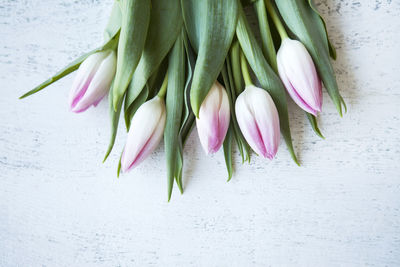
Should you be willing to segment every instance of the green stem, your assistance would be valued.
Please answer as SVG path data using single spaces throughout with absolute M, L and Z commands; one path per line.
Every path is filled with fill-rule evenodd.
M 270 0 L 265 0 L 265 5 L 266 3 L 267 10 L 271 17 L 271 18 L 275 25 L 282 40 L 289 37 L 277 13 Z
M 245 82 L 245 86 L 253 85 L 253 83 L 251 79 L 247 63 L 246 59 L 244 55 L 243 51 L 241 51 L 240 56 L 241 68 L 243 77 Z
M 165 75 L 165 77 L 162 84 L 160 89 L 157 95 L 161 98 L 164 98 L 167 90 L 168 78 L 168 70 Z
M 233 93 L 237 93 L 236 94 L 237 97 L 243 90 L 243 86 L 241 70 L 240 63 L 240 53 L 241 49 L 239 44 L 237 40 L 235 39 L 232 44 L 230 54 L 231 67 L 233 76 L 234 85 L 235 89 Z

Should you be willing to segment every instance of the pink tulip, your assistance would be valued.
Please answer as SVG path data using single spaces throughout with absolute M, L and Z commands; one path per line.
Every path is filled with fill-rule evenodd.
M 285 38 L 282 42 L 281 46 L 277 54 L 277 61 L 279 74 L 289 94 L 296 104 L 306 111 L 314 115 L 321 111 L 322 103 L 322 86 L 313 61 L 305 46 L 301 42 L 287 38 Z
M 201 145 L 206 153 L 207 154 L 214 153 L 218 151 L 223 143 L 229 126 L 230 116 L 230 110 L 228 96 L 224 87 L 219 82 L 215 82 L 201 105 L 199 112 L 199 118 L 196 119 L 196 124 Z
M 235 104 L 236 117 L 240 128 L 244 137 L 252 149 L 259 155 L 271 159 L 276 155 L 280 140 L 280 129 L 278 112 L 272 99 L 267 91 L 249 84 L 245 89 L 238 97 Z
M 78 70 L 70 92 L 69 102 L 71 111 L 77 113 L 82 112 L 89 108 L 91 105 L 96 106 L 102 100 L 109 90 L 116 71 L 116 53 L 112 50 L 108 50 L 95 53 L 91 55 L 83 61 Z
M 136 112 L 132 119 L 130 128 L 128 134 L 127 141 L 121 159 L 121 171 L 126 172 L 135 167 L 145 159 L 148 155 L 152 153 L 159 143 L 163 135 L 166 118 L 166 114 L 164 100 L 158 96 L 155 96 L 154 98 L 142 104 Z

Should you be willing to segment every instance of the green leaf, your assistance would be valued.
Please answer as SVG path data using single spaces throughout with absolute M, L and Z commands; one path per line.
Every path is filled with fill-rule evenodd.
M 323 139 L 325 139 L 320 130 L 317 124 L 317 120 L 315 116 L 309 113 L 305 112 L 308 119 L 310 123 L 312 128 L 317 135 Z
M 181 191 L 183 190 L 182 186 L 179 182 L 178 178 L 182 170 L 182 150 L 179 144 L 179 132 L 181 124 L 182 115 L 184 100 L 185 70 L 185 52 L 182 37 L 184 33 L 182 30 L 182 34 L 177 39 L 169 56 L 168 77 L 168 81 L 166 97 L 166 123 L 164 131 L 164 138 L 165 150 L 167 165 L 168 193 L 168 201 L 170 200 L 172 192 L 174 179 L 176 180 Z
M 117 110 L 117 111 L 114 110 L 113 103 L 113 93 L 111 89 L 109 92 L 109 112 L 111 128 L 111 132 L 109 144 L 103 160 L 103 164 L 105 162 L 109 155 L 114 145 L 117 133 L 118 126 L 120 115 L 122 104 L 122 100 L 118 103 Z
M 105 30 L 104 37 L 105 41 L 103 45 L 91 51 L 86 53 L 73 61 L 63 68 L 53 76 L 18 98 L 22 99 L 38 92 L 74 71 L 78 69 L 80 65 L 86 58 L 95 53 L 104 50 L 110 49 L 114 49 L 119 39 L 120 19 L 119 9 L 118 5 L 114 4 L 111 15 L 109 21 Z
M 321 34 L 326 36 L 327 44 L 328 42 L 329 52 L 332 59 L 336 60 L 336 50 L 332 44 L 329 38 L 327 29 L 326 28 L 326 24 L 324 20 L 320 14 L 315 6 L 315 5 L 312 0 L 310 0 L 308 1 L 310 6 L 316 14 L 318 14 L 323 25 L 323 29 L 320 27 Z M 317 25 L 320 26 L 320 24 Z
M 237 17 L 237 1 L 215 0 L 205 0 L 201 1 L 195 0 L 182 0 L 183 15 L 189 38 L 190 41 L 196 51 L 198 51 L 198 55 L 194 71 L 192 84 L 190 93 L 190 97 L 192 109 L 195 115 L 198 116 L 200 106 L 210 89 L 212 85 L 216 80 L 222 68 L 225 59 L 229 50 L 235 32 Z
M 195 56 L 193 50 L 188 41 L 186 37 L 183 38 L 185 49 L 187 61 L 186 68 L 186 79 L 184 93 L 184 114 L 182 120 L 179 136 L 180 136 L 182 146 L 184 145 L 194 125 L 195 119 L 194 113 L 192 112 L 190 102 L 190 90 L 192 82 L 193 71 L 195 64 Z
M 132 103 L 141 92 L 150 76 L 156 71 L 170 50 L 182 28 L 182 18 L 180 4 L 179 0 L 152 0 L 151 19 L 145 46 L 138 65 L 133 75 L 131 85 L 128 89 L 125 104 L 126 105 L 125 110 L 127 110 Z
M 122 14 L 119 5 L 117 1 L 115 1 L 113 5 L 110 17 L 104 32 L 104 40 L 108 40 L 112 39 L 112 37 L 116 35 L 116 33 L 120 30 L 121 26 L 121 20 Z
M 265 4 L 263 0 L 258 0 L 253 3 L 258 19 L 260 33 L 262 44 L 262 48 L 263 54 L 269 64 L 276 73 L 277 70 L 276 52 L 273 39 L 271 33 Z
M 254 36 L 246 19 L 242 8 L 240 6 L 239 15 L 236 32 L 239 42 L 247 60 L 263 89 L 267 90 L 273 99 L 279 113 L 281 133 L 284 138 L 291 156 L 295 163 L 299 165 L 298 161 L 293 148 L 289 124 L 289 120 L 287 106 L 287 102 L 285 93 L 285 89 L 279 78 L 268 64 Z
M 119 2 L 122 15 L 121 24 L 121 30 L 120 39 L 118 44 L 117 65 L 116 74 L 113 89 L 113 100 L 114 110 L 116 110 L 119 103 L 123 97 L 128 86 L 132 78 L 132 76 L 137 66 L 145 44 L 150 17 L 150 1 L 146 0 L 120 0 Z
M 188 42 L 185 33 L 182 37 L 185 50 L 187 60 L 186 67 L 186 81 L 184 85 L 183 98 L 183 104 L 184 104 L 182 120 L 181 120 L 178 138 L 179 153 L 177 153 L 176 164 L 174 175 L 175 175 L 175 180 L 181 193 L 183 193 L 182 171 L 183 165 L 183 148 L 186 141 L 194 125 L 195 117 L 190 107 L 189 92 L 190 87 L 192 79 L 192 75 L 195 62 L 194 54 Z
M 319 14 L 315 12 L 315 11 L 308 1 L 288 0 L 284 1 L 276 1 L 278 9 L 286 24 L 294 35 L 305 45 L 313 59 L 319 74 L 330 97 L 334 103 L 341 117 L 342 115 L 342 106 L 344 102 L 339 92 L 338 87 L 333 68 L 330 61 L 330 56 L 332 48 L 330 50 L 324 23 Z
M 224 140 L 223 146 L 225 162 L 226 164 L 228 174 L 228 178 L 227 181 L 231 181 L 230 180 L 232 177 L 233 172 L 232 155 L 232 138 L 233 132 L 232 125 L 230 125 L 228 129 L 228 131 Z

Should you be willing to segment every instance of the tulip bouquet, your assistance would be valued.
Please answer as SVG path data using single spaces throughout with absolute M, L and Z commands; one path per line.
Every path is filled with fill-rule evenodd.
M 223 147 L 229 179 L 232 175 L 232 146 L 235 140 L 243 162 L 250 160 L 251 151 L 271 160 L 277 152 L 281 134 L 295 163 L 299 164 L 293 149 L 288 117 L 286 92 L 295 103 L 304 111 L 317 135 L 323 137 L 318 127 L 316 118 L 322 107 L 322 82 L 340 115 L 345 104 L 340 95 L 330 59 L 337 57 L 328 37 L 324 22 L 311 0 L 288 0 L 282 1 L 260 0 L 119 0 L 114 3 L 110 18 L 104 33 L 105 43 L 98 48 L 81 56 L 49 79 L 21 97 L 32 95 L 77 69 L 68 104 L 72 112 L 83 112 L 91 106 L 96 106 L 108 93 L 111 122 L 111 140 L 104 159 L 105 161 L 113 148 L 122 109 L 128 134 L 118 165 L 118 173 L 125 173 L 138 165 L 156 148 L 163 136 L 167 163 L 168 200 L 171 196 L 174 180 L 182 193 L 183 146 L 195 123 L 200 141 L 206 154 L 214 153 Z M 253 6 L 257 19 L 260 38 L 256 38 L 244 12 L 244 6 Z

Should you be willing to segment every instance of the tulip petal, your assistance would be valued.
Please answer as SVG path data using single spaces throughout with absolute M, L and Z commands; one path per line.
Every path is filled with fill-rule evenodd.
M 123 172 L 126 172 L 132 169 L 140 164 L 146 157 L 152 153 L 160 142 L 162 138 L 163 134 L 166 117 L 164 112 L 161 117 L 159 121 L 155 130 L 149 138 L 145 144 L 135 158 L 130 164 L 127 168 L 123 168 Z M 123 156 L 124 158 L 125 151 L 124 152 Z
M 105 58 L 106 54 L 105 52 L 99 52 L 89 56 L 80 66 L 78 70 L 77 74 L 72 85 L 69 97 L 69 102 L 71 110 L 73 109 L 84 95 L 89 87 L 91 82 L 103 59 Z
M 222 145 L 229 126 L 230 113 L 229 108 L 229 102 L 227 94 L 222 85 L 217 82 L 215 82 L 208 93 L 200 108 L 199 114 L 199 118 L 196 119 L 196 123 L 200 141 L 205 152 L 208 154 L 217 152 Z
M 96 106 L 104 97 L 108 92 L 115 74 L 116 66 L 116 56 L 114 50 L 108 53 L 106 58 L 101 62 L 88 87 L 84 94 L 81 97 L 74 106 L 72 110 L 74 112 L 81 112 L 87 109 L 92 105 Z
M 287 38 L 283 40 L 281 47 L 278 52 L 279 75 L 284 74 L 296 92 L 307 105 L 316 112 L 317 111 L 321 111 L 322 99 L 321 95 L 322 91 L 321 81 L 318 76 L 313 60 L 307 50 L 301 42 Z
M 264 145 L 266 153 L 262 156 L 272 159 L 275 155 L 277 151 L 280 139 L 279 124 L 279 119 L 277 110 L 273 101 L 269 94 L 264 90 L 254 87 L 253 88 L 254 92 L 251 96 L 252 100 L 252 104 L 254 117 Z
M 247 86 L 244 92 L 237 99 L 235 107 L 237 119 L 239 125 L 244 137 L 252 149 L 258 154 L 271 159 L 275 156 L 279 145 L 280 138 L 279 117 L 277 109 L 270 95 L 263 89 L 253 86 Z
M 240 129 L 247 142 L 250 146 L 257 154 L 265 157 L 266 153 L 265 147 L 259 130 L 252 111 L 252 105 L 248 101 L 248 95 L 249 91 L 245 90 L 243 93 L 238 96 L 235 106 L 236 116 Z
M 161 139 L 165 123 L 165 106 L 163 100 L 157 96 L 156 97 L 144 103 L 136 112 L 132 119 L 131 126 L 129 131 L 127 140 L 122 157 L 121 162 L 122 171 L 125 172 L 138 164 L 147 156 L 152 152 Z
M 278 64 L 278 66 L 280 77 L 285 86 L 286 89 L 289 94 L 294 102 L 301 108 L 307 112 L 312 114 L 315 115 L 316 115 L 316 111 L 308 105 L 296 91 L 295 89 L 289 80 L 284 71 L 280 71 L 283 67 L 282 66 Z

